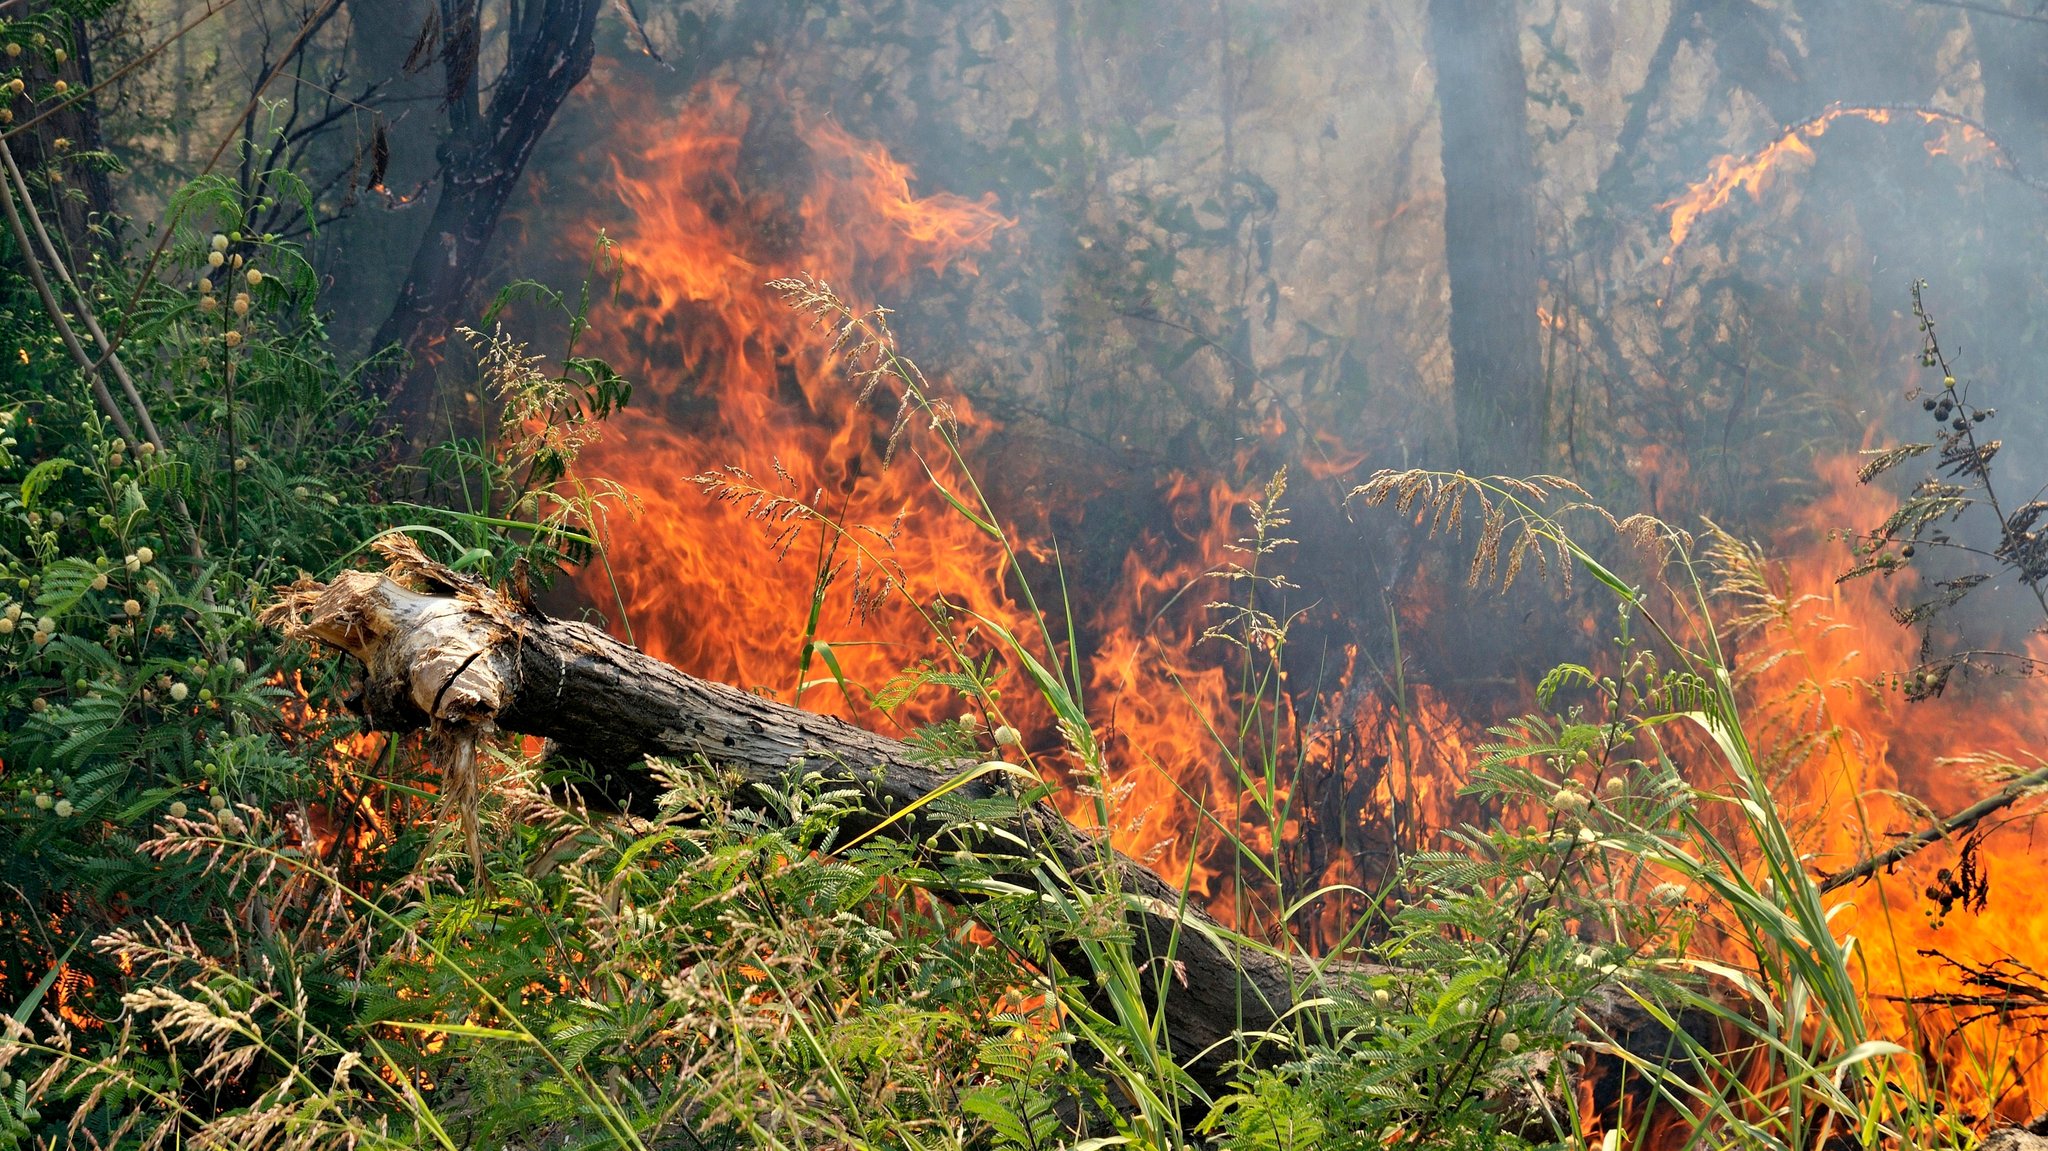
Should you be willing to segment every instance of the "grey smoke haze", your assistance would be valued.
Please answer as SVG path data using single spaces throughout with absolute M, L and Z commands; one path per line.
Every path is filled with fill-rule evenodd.
M 573 275 L 583 229 L 619 211 L 607 157 L 631 153 L 707 84 L 732 84 L 758 113 L 743 151 L 743 185 L 800 195 L 806 166 L 790 124 L 830 118 L 915 167 L 918 192 L 993 193 L 1018 224 L 971 275 L 932 276 L 895 296 L 911 346 L 1013 431 L 1063 442 L 1143 476 L 1177 468 L 1229 468 L 1246 446 L 1284 425 L 1292 458 L 1328 463 L 1362 452 L 1355 474 L 1401 465 L 1543 468 L 1577 477 L 1618 509 L 1716 517 L 1763 535 L 1814 485 L 1814 461 L 1927 430 L 1906 390 L 1924 383 L 1907 288 L 1922 277 L 1977 402 L 1995 407 L 2012 491 L 2030 495 L 2044 477 L 2044 193 L 2028 180 L 2048 167 L 2048 26 L 2021 0 L 2006 15 L 1903 0 L 1673 0 L 1669 3 L 1296 0 L 906 0 L 902 3 L 638 0 L 641 30 L 608 15 L 597 69 L 541 145 L 529 199 L 500 244 L 506 274 Z M 1730 158 L 1750 157 L 1836 105 L 1896 110 L 1889 125 L 1843 117 L 1671 241 L 1673 205 Z M 1998 150 L 1916 117 L 1916 107 L 1956 113 L 1996 134 Z M 1520 50 L 1522 100 L 1503 88 L 1503 27 Z M 1457 401 L 1460 354 L 1473 387 L 1505 402 Z M 1526 451 L 1503 446 L 1538 421 Z
M 1490 74 L 1472 37 L 1496 4 L 1225 1 L 1166 5 L 1037 0 L 827 5 L 641 3 L 647 32 L 669 63 L 646 61 L 623 27 L 611 36 L 616 65 L 593 79 L 682 98 L 707 79 L 737 82 L 754 102 L 834 118 L 913 164 L 921 191 L 995 192 L 1023 225 L 978 279 L 961 278 L 899 303 L 955 321 L 925 346 L 970 386 L 1055 422 L 1080 407 L 1109 439 L 1160 451 L 1180 433 L 1221 451 L 1249 410 L 1279 406 L 1392 462 L 1454 462 L 1452 330 L 1442 135 L 1434 56 L 1459 66 L 1462 89 Z M 1533 186 L 1478 191 L 1531 203 L 1538 282 L 1514 312 L 1559 318 L 1541 337 L 1536 380 L 1495 383 L 1538 392 L 1548 411 L 1546 464 L 1620 482 L 1628 468 L 1584 453 L 1661 442 L 1695 462 L 1700 501 L 1726 515 L 1764 507 L 1803 478 L 1808 455 L 1856 449 L 1867 426 L 1902 432 L 1916 336 L 1903 322 L 1910 280 L 1924 277 L 1970 373 L 1994 389 L 2015 430 L 2037 410 L 2043 196 L 1979 153 L 1927 154 L 1941 131 L 1918 122 L 1835 124 L 1753 196 L 1740 189 L 1673 253 L 1667 204 L 1710 175 L 1717 157 L 1751 153 L 1834 104 L 1947 108 L 1988 125 L 2023 172 L 2042 168 L 2044 24 L 1920 4 L 1691 0 L 1674 4 L 1510 4 L 1525 65 Z M 571 120 L 552 145 L 565 160 L 606 127 Z M 2038 422 L 2008 442 L 2038 442 Z M 638 124 L 609 146 L 631 148 Z

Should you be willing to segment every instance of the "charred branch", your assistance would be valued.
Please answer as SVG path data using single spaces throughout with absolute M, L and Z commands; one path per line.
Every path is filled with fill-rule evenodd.
M 2014 804 L 2048 785 L 2048 767 L 2014 780 L 1998 792 L 1902 840 L 1892 847 L 1825 878 L 1821 883 L 1822 892 L 1830 892 L 1886 869 L 1927 847 L 1961 832 L 1966 832 L 1988 817 Z
M 1246 1036 L 1273 1035 L 1321 1010 L 1320 997 L 1343 994 L 1368 976 L 1419 973 L 1287 953 L 1250 942 L 1188 904 L 1185 894 L 1099 838 L 1070 824 L 1048 802 L 1023 802 L 1002 773 L 975 773 L 972 762 L 935 762 L 903 743 L 838 720 L 686 674 L 587 624 L 546 617 L 529 603 L 432 562 L 407 538 L 394 535 L 378 545 L 390 566 L 384 573 L 346 571 L 326 585 L 302 580 L 265 614 L 265 621 L 295 637 L 336 647 L 362 662 L 367 672 L 358 705 L 375 730 L 432 729 L 455 740 L 501 730 L 548 738 L 555 756 L 580 760 L 608 799 L 623 804 L 652 804 L 659 783 L 645 765 L 649 756 L 671 760 L 738 789 L 782 789 L 803 778 L 861 793 L 861 809 L 841 826 L 847 836 L 886 835 L 918 847 L 971 851 L 1016 871 L 998 877 L 1031 888 L 1039 860 L 1054 859 L 1085 892 L 1121 900 L 1136 956 L 1158 1000 L 1168 1041 L 1205 1090 L 1223 1089 L 1233 1059 L 1271 1060 L 1285 1051 Z M 1635 1042 L 1664 1042 L 1665 1032 L 1625 996 L 1613 995 L 1585 1007 L 1602 1031 Z M 1495 1101 L 1513 1123 L 1542 1130 L 1557 1101 L 1521 1092 Z M 1079 945 L 1052 943 L 1049 958 L 1071 972 L 1088 969 Z M 974 820 L 947 819 L 935 797 L 976 808 Z M 946 895 L 972 901 L 972 891 Z
M 401 347 L 414 366 L 407 370 L 372 374 L 367 380 L 373 394 L 390 401 L 393 422 L 408 427 L 418 424 L 431 406 L 430 373 L 420 370 L 447 336 L 475 284 L 501 214 L 534 149 L 566 97 L 587 74 L 593 61 L 595 22 L 603 0 L 549 0 L 514 6 L 507 65 L 495 80 L 489 105 L 478 108 L 479 21 L 475 1 L 447 0 L 440 16 L 446 103 L 452 131 L 441 152 L 439 196 L 391 312 L 373 339 L 373 348 Z

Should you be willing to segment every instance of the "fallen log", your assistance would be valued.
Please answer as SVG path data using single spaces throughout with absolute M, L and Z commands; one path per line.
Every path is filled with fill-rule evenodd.
M 338 648 L 362 662 L 367 674 L 355 704 L 375 730 L 399 732 L 430 728 L 460 737 L 495 729 L 548 738 L 556 754 L 588 765 L 612 802 L 651 804 L 660 786 L 647 757 L 708 765 L 738 785 L 779 789 L 808 774 L 828 786 L 858 788 L 864 802 L 841 827 L 850 836 L 883 833 L 919 845 L 946 834 L 945 848 L 1019 860 L 1012 882 L 1031 888 L 1033 856 L 1054 858 L 1081 889 L 1121 897 L 1150 1003 L 1158 1003 L 1168 1048 L 1212 1099 L 1229 1086 L 1232 1060 L 1269 1063 L 1286 1049 L 1263 1038 L 1375 976 L 1418 977 L 1418 972 L 1362 963 L 1319 960 L 1251 945 L 1186 901 L 1184 893 L 1042 802 L 997 805 L 1006 815 L 969 824 L 946 821 L 930 799 L 997 800 L 1009 783 L 999 772 L 962 780 L 974 763 L 932 763 L 908 745 L 847 723 L 683 673 L 590 625 L 547 617 L 529 601 L 432 562 L 409 538 L 393 535 L 379 542 L 386 572 L 346 571 L 327 584 L 302 579 L 265 612 L 264 622 L 293 636 Z M 1618 991 L 1582 1005 L 1594 1024 L 1626 1046 L 1667 1046 L 1670 1032 Z M 1532 1061 L 1522 1084 L 1492 1096 L 1509 1129 L 1547 1137 L 1566 1110 L 1535 1087 L 1540 1066 Z M 1089 971 L 1079 945 L 1054 945 L 1052 956 L 1071 972 Z M 1596 1106 L 1612 1107 L 1619 1082 L 1595 1087 Z
M 389 564 L 386 572 L 346 571 L 327 584 L 301 580 L 265 614 L 265 622 L 293 636 L 338 648 L 362 662 L 367 673 L 357 704 L 374 730 L 484 733 L 490 728 L 548 738 L 558 754 L 590 766 L 600 787 L 614 802 L 652 804 L 657 784 L 646 757 L 708 763 L 749 785 L 783 787 L 799 775 L 816 774 L 825 784 L 858 788 L 866 799 L 843 829 L 853 836 L 879 832 L 921 843 L 945 829 L 949 844 L 1027 862 L 1016 843 L 1035 845 L 1095 893 L 1117 892 L 1127 904 L 1136 960 L 1151 973 L 1150 994 L 1162 997 L 1166 1036 L 1178 1058 L 1208 1053 L 1190 1069 L 1206 1088 L 1220 1087 L 1227 1061 L 1241 1055 L 1237 1037 L 1275 1029 L 1300 1000 L 1332 990 L 1333 982 L 1382 970 L 1354 964 L 1335 969 L 1242 943 L 1147 868 L 1072 825 L 1047 803 L 1016 804 L 977 834 L 944 824 L 928 797 L 943 792 L 957 800 L 995 800 L 1008 784 L 995 772 L 960 784 L 973 763 L 931 763 L 905 744 L 844 722 L 683 673 L 590 625 L 547 617 L 527 602 L 431 561 L 406 537 L 390 536 L 377 547 Z M 1079 951 L 1054 956 L 1075 970 Z M 1017 882 L 1031 884 L 1027 868 L 1019 867 Z

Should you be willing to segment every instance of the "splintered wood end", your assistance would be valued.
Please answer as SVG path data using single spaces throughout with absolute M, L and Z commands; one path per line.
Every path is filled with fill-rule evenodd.
M 379 541 L 377 549 L 391 565 L 386 572 L 345 571 L 325 585 L 307 578 L 280 590 L 280 599 L 263 612 L 263 622 L 293 637 L 342 649 L 363 663 L 370 677 L 366 699 L 406 699 L 431 721 L 473 725 L 492 721 L 511 701 L 510 677 L 515 664 L 513 646 L 519 633 L 518 613 L 488 586 L 431 561 L 406 537 L 394 535 Z

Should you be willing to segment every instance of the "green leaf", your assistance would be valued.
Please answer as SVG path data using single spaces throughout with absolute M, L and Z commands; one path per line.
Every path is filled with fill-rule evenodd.
M 43 461 L 30 470 L 21 482 L 20 488 L 25 505 L 33 507 L 38 499 L 63 472 L 77 465 L 68 458 L 57 457 Z
M 101 574 L 96 566 L 82 559 L 67 557 L 49 565 L 44 570 L 41 590 L 37 597 L 37 605 L 42 611 L 59 616 L 67 612 L 81 600 L 90 589 L 90 585 Z
M 13 1012 L 12 1017 L 16 1023 L 26 1023 L 44 998 L 69 959 L 79 946 L 80 940 L 74 940 Z
M 509 1040 L 529 1045 L 536 1041 L 533 1037 L 523 1032 L 451 1022 L 420 1022 L 385 1020 L 379 1025 L 424 1033 L 435 1034 L 444 1033 L 450 1035 L 486 1039 Z

